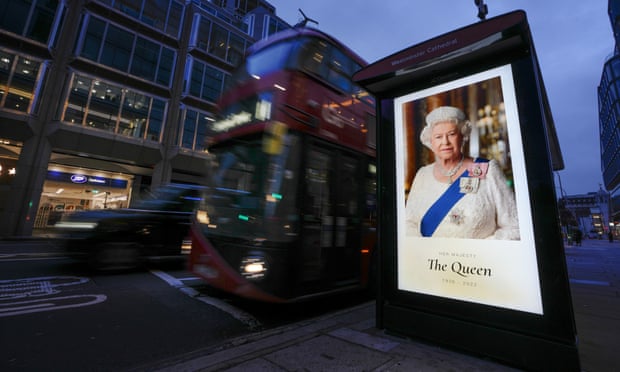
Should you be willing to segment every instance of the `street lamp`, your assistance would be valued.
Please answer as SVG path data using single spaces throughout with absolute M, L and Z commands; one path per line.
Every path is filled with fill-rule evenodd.
M 559 186 L 561 197 L 561 205 L 558 209 L 558 214 L 560 218 L 560 222 L 565 234 L 567 243 L 570 245 L 571 243 L 571 238 L 569 226 L 569 222 L 570 218 L 567 218 L 566 215 L 567 212 L 572 215 L 572 213 L 566 206 L 567 201 L 567 197 L 565 191 L 562 186 L 561 178 L 559 172 L 556 171 L 558 179 Z

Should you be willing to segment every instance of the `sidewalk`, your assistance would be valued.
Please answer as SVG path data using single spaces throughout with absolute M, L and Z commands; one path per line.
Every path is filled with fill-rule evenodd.
M 387 335 L 384 331 L 375 328 L 375 301 L 332 314 L 286 326 L 230 340 L 217 347 L 177 357 L 156 365 L 145 366 L 136 370 L 168 372 L 195 371 L 408 371 L 517 371 L 506 366 L 417 341 Z

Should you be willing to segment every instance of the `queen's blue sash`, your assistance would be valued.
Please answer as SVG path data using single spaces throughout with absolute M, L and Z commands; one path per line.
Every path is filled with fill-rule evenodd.
M 427 211 L 421 221 L 420 228 L 421 236 L 428 237 L 432 236 L 439 225 L 444 218 L 452 208 L 465 194 L 460 191 L 460 178 L 469 176 L 469 172 L 467 169 L 462 175 L 458 177 Z M 474 160 L 477 162 L 488 162 L 488 160 L 479 158 Z

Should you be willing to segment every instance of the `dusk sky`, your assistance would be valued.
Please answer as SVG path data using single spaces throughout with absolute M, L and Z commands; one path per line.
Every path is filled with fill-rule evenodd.
M 571 195 L 597 191 L 602 183 L 600 156 L 597 90 L 606 58 L 611 55 L 614 46 L 612 30 L 607 12 L 608 0 L 577 0 L 551 1 L 529 0 L 486 0 L 489 18 L 516 10 L 526 11 L 551 107 L 566 168 L 559 172 L 563 188 L 567 195 Z M 348 46 L 370 63 L 431 38 L 479 21 L 474 0 L 444 0 L 424 1 L 397 0 L 375 1 L 368 0 L 348 1 L 319 0 L 269 0 L 276 8 L 276 14 L 290 24 L 294 24 L 301 19 L 299 8 L 310 18 L 319 22 L 311 25 L 333 36 Z M 559 197 L 560 190 L 555 187 Z

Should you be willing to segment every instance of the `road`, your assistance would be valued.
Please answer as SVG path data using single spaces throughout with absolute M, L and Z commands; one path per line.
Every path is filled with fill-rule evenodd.
M 0 242 L 0 371 L 33 371 L 60 370 L 64 371 L 129 370 L 177 355 L 214 346 L 227 339 L 321 314 L 358 303 L 368 299 L 356 294 L 316 302 L 311 306 L 298 305 L 274 306 L 228 298 L 213 292 L 181 266 L 152 266 L 145 270 L 110 274 L 87 271 L 81 263 L 65 256 L 51 241 Z
M 82 371 L 113 370 L 117 371 L 137 369 L 179 355 L 215 347 L 228 339 L 352 306 L 369 299 L 358 294 L 326 299 L 309 304 L 267 305 L 225 297 L 211 290 L 181 267 L 153 267 L 141 271 L 103 275 L 84 270 L 81 265 L 59 253 L 53 243 L 42 241 L 0 242 L 0 371 Z M 617 347 L 620 343 L 620 298 L 617 293 L 620 282 L 620 242 L 585 240 L 582 247 L 569 246 L 565 248 L 582 365 L 590 371 L 619 371 L 620 363 Z

